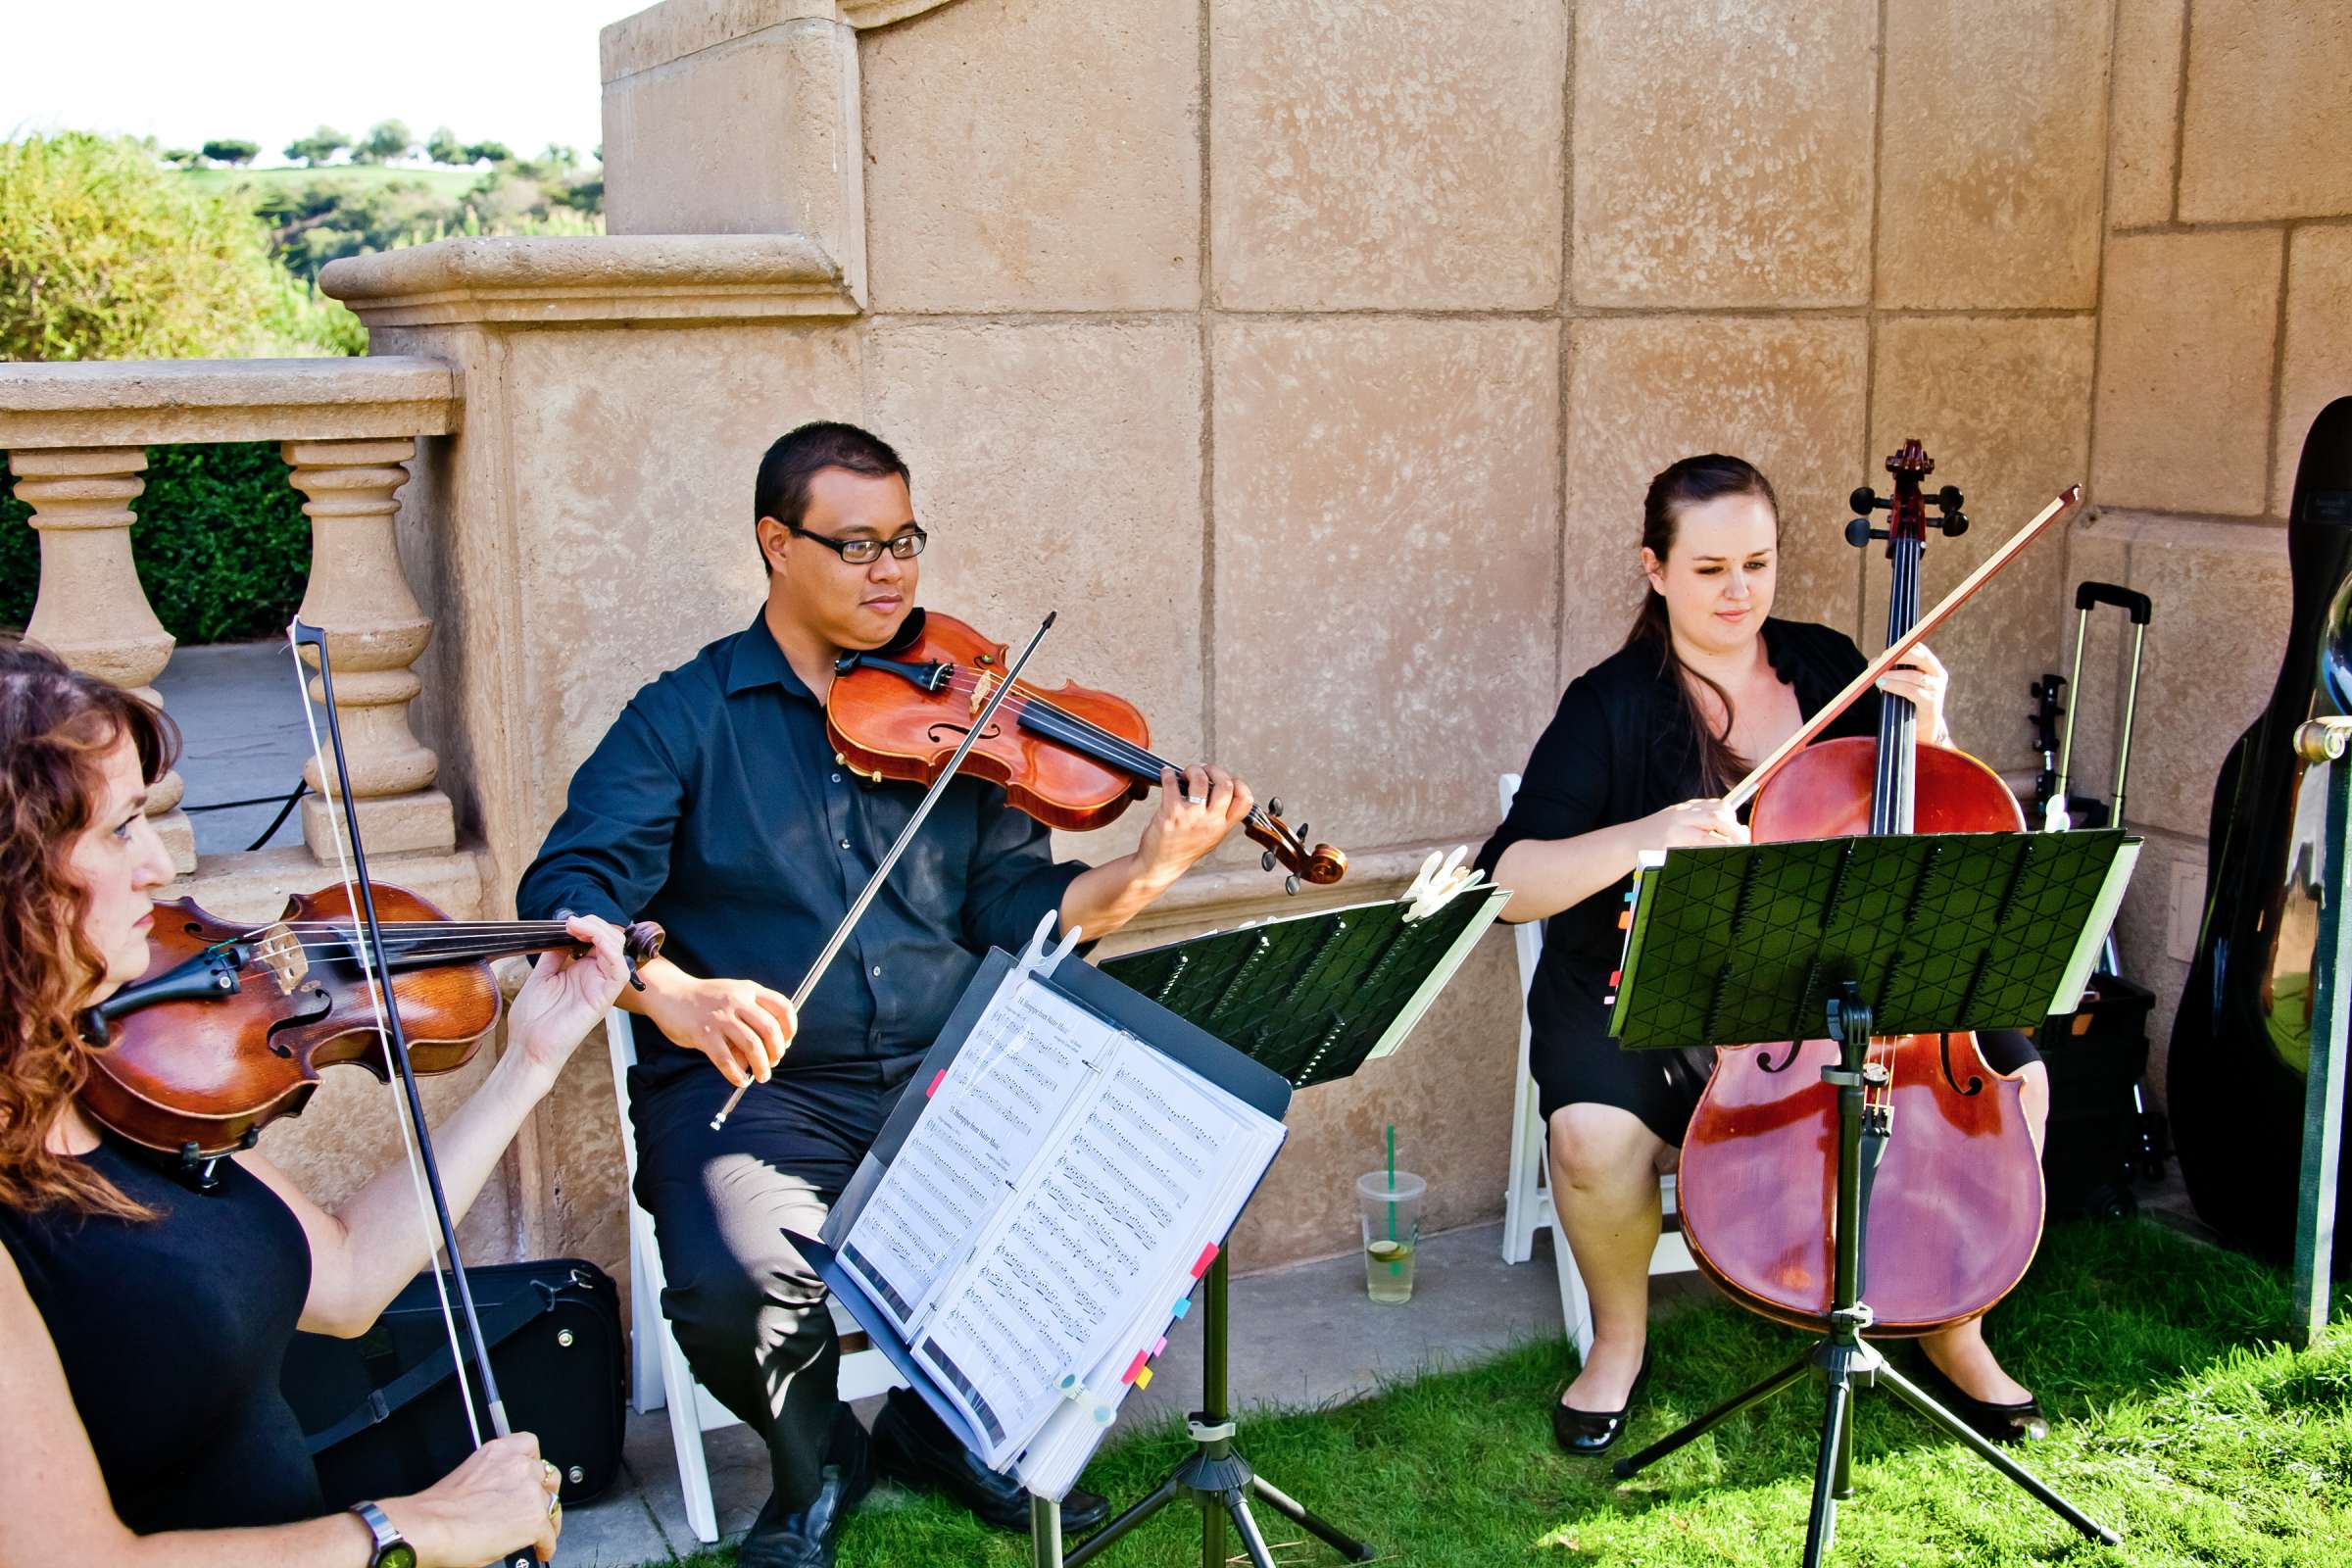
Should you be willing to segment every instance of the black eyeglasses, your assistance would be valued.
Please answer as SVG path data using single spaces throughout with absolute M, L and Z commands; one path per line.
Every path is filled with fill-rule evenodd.
M 886 540 L 870 538 L 840 540 L 788 524 L 788 532 L 811 540 L 833 551 L 844 563 L 852 564 L 869 564 L 878 560 L 886 549 L 897 559 L 909 560 L 921 554 L 927 542 L 928 534 L 917 526 Z
M 927 533 L 918 527 L 884 540 L 869 538 L 840 540 L 807 530 L 797 525 L 786 525 L 790 533 L 814 541 L 836 553 L 844 563 L 852 564 L 869 564 L 878 560 L 886 548 L 896 559 L 908 560 L 921 554 L 927 541 Z

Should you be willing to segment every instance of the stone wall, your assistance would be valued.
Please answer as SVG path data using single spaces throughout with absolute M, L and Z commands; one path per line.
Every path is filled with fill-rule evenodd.
M 2085 576 L 2127 583 L 2154 600 L 2129 777 L 2127 818 L 2149 842 L 2118 930 L 2131 972 L 2158 991 L 2151 1082 L 2162 1095 L 2165 1044 L 2195 944 L 2204 898 L 2207 819 L 2220 760 L 2269 699 L 2285 638 L 2289 589 L 2283 526 L 2304 436 L 2325 403 L 2352 392 L 2352 106 L 2339 87 L 2352 59 L 2352 12 L 2315 0 L 2126 0 L 2117 7 L 2090 466 L 2093 515 L 2072 531 L 2062 591 Z M 2077 780 L 2096 794 L 2109 790 L 2128 638 L 2116 612 L 2106 611 L 2085 653 Z
M 508 282 L 492 241 L 452 280 L 354 300 L 387 345 L 463 362 L 470 416 L 409 494 L 476 514 L 434 534 L 415 564 L 444 597 L 495 584 L 512 615 L 444 623 L 435 654 L 471 709 L 437 712 L 497 885 L 511 885 L 579 759 L 639 681 L 746 618 L 760 589 L 748 528 L 751 475 L 764 439 L 816 413 L 868 421 L 911 460 L 930 602 L 1011 637 L 1058 608 L 1045 670 L 1133 695 L 1170 754 L 1216 756 L 1355 855 L 1478 840 L 1494 822 L 1494 775 L 1520 764 L 1566 679 L 1616 645 L 1640 596 L 1634 555 L 1643 482 L 1674 456 L 1714 447 L 1757 460 L 1784 500 L 1784 612 L 1881 636 L 1884 566 L 1843 544 L 1844 495 L 1915 434 L 1969 495 L 1974 531 L 1929 552 L 1929 593 L 1954 581 L 2067 482 L 2088 478 L 2096 517 L 2021 564 L 1935 640 L 1956 673 L 1959 739 L 2006 772 L 2031 771 L 2028 683 L 2071 653 L 2071 583 L 2106 574 L 2157 596 L 2132 816 L 2159 844 L 2123 923 L 2132 969 L 2173 979 L 2212 766 L 2266 686 L 2279 638 L 2278 519 L 2298 418 L 2344 389 L 2350 162 L 2309 156 L 2345 141 L 2346 23 L 2320 0 L 2029 5 L 2012 0 L 1779 0 L 1696 10 L 1615 0 L 671 0 L 605 31 L 608 174 L 615 234 L 791 232 L 814 244 L 790 303 L 703 281 L 614 285 L 595 304 Z M 1299 1100 L 1292 1141 L 1236 1245 L 1244 1268 L 1351 1247 L 1348 1187 L 1393 1120 L 1443 1227 L 1499 1213 L 1518 1004 L 1508 939 L 1494 935 L 1398 1056 Z M 610 1098 L 578 1066 L 542 1141 L 591 1256 L 616 1251 Z M 1181 890 L 1158 932 L 1272 911 L 1282 899 L 1240 853 Z M 2080 779 L 2103 783 L 2114 643 L 2091 660 Z M 2309 124 L 2276 123 L 2278 80 L 2310 83 Z M 1072 847 L 1099 856 L 1131 842 L 1132 822 Z M 344 293 L 377 264 L 340 264 Z

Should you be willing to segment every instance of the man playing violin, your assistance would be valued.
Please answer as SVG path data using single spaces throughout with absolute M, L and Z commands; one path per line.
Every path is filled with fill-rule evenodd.
M 787 999 L 915 808 L 919 787 L 864 781 L 834 757 L 823 707 L 841 654 L 889 647 L 914 606 L 926 534 L 914 519 L 906 465 L 887 443 L 853 425 L 818 422 L 794 429 L 766 451 L 755 486 L 756 536 L 768 590 L 758 619 L 639 691 L 571 781 L 567 803 L 515 895 L 524 917 L 564 910 L 661 922 L 668 944 L 621 1003 L 656 1025 L 631 1082 L 638 1197 L 652 1215 L 668 1286 L 662 1304 L 699 1381 L 767 1443 L 774 1490 L 740 1549 L 743 1568 L 831 1563 L 840 1526 L 876 1472 L 952 1494 L 999 1528 L 1026 1529 L 1027 1493 L 970 1458 L 921 1400 L 894 1392 L 870 1438 L 837 1398 L 838 1348 L 820 1283 L 782 1233 L 815 1234 L 989 947 L 1018 950 L 1049 911 L 1092 940 L 1119 929 L 1213 849 L 1251 811 L 1250 788 L 1215 765 L 1169 775 L 1133 853 L 1099 866 L 1053 860 L 1048 831 L 1007 806 L 1001 788 L 963 776 L 953 782 L 797 1018 Z M 1099 1495 L 1075 1490 L 1062 1502 L 1065 1526 L 1089 1530 L 1108 1512 Z M 754 1086 L 720 1130 L 710 1125 L 734 1087 Z

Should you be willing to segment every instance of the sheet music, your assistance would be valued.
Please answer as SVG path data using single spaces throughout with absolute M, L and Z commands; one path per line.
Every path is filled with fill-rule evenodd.
M 931 1092 L 931 1102 L 845 1240 L 843 1261 L 904 1332 L 919 1328 L 955 1262 L 966 1253 L 1075 1103 L 1119 1036 L 1112 1027 L 1042 986 L 1020 983 L 995 997 L 945 1078 Z
M 942 1292 L 948 1303 L 929 1324 L 916 1351 L 970 1414 L 985 1443 L 981 1459 L 994 1466 L 1019 1447 L 1062 1404 L 1064 1377 L 1100 1380 L 1115 1341 L 1132 1336 L 1138 1309 L 1165 1308 L 1174 1298 L 1167 1282 L 1183 1278 L 1214 1223 L 1215 1200 L 1232 1186 L 1234 1171 L 1247 1168 L 1251 1182 L 1262 1165 L 1240 1157 L 1245 1147 L 1262 1148 L 1269 1139 L 1199 1081 L 1139 1042 L 1119 1048 L 1060 1147 L 979 1244 L 978 1257 Z

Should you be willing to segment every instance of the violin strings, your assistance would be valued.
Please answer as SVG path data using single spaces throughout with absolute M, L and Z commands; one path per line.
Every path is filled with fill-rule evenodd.
M 1156 781 L 1162 768 L 1182 776 L 1186 770 L 1105 728 L 1058 707 L 1024 682 L 1019 682 L 1005 706 L 1014 709 L 1016 719 L 1048 736 L 1084 751 L 1093 748 L 1098 760 L 1122 767 Z M 1253 805 L 1247 820 L 1261 827 L 1269 825 L 1259 809 Z M 964 690 L 956 686 L 952 677 L 951 690 Z

